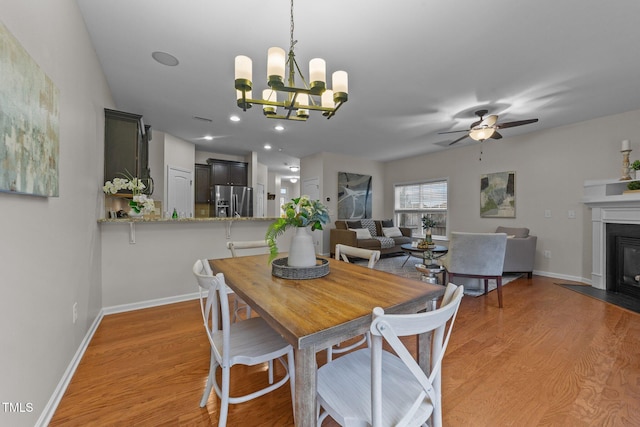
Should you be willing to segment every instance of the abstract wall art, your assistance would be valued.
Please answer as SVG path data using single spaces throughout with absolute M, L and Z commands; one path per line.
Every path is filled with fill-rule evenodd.
M 58 104 L 59 92 L 53 82 L 42 70 L 5 26 L 0 21 L 0 192 L 7 192 L 49 197 L 59 197 L 58 169 L 59 165 L 59 117 Z
M 494 217 L 507 218 L 515 218 L 515 171 L 504 172 L 485 174 L 481 175 L 480 188 L 480 213 L 481 217 L 490 218 Z
M 345 172 L 338 172 L 338 219 L 353 219 L 372 218 L 372 176 Z

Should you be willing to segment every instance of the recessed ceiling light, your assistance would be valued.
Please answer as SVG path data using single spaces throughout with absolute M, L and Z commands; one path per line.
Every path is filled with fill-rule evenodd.
M 297 166 L 291 166 L 290 169 L 292 172 L 295 172 L 299 171 L 299 167 Z
M 214 139 L 213 136 L 209 135 L 205 135 L 207 136 L 204 136 L 204 139 L 208 141 L 210 141 Z
M 273 147 L 269 144 L 265 144 L 264 147 L 265 150 L 269 150 Z
M 299 180 L 296 178 L 290 178 L 290 182 L 293 183 L 295 183 Z
M 276 125 L 275 128 L 275 130 L 279 131 L 283 131 L 284 129 L 285 128 L 281 125 Z
M 168 66 L 175 66 L 179 64 L 179 62 L 177 58 L 172 55 L 168 53 L 159 51 L 156 51 L 152 53 L 152 58 L 161 64 Z
M 240 117 L 236 115 L 232 115 L 230 118 L 231 121 L 236 122 L 240 121 Z

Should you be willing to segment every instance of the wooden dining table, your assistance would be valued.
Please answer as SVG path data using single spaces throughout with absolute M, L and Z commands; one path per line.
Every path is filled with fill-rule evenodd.
M 274 276 L 267 255 L 251 256 L 208 260 L 214 273 L 223 273 L 227 285 L 274 329 L 278 332 L 293 346 L 295 353 L 295 395 L 294 402 L 295 426 L 316 426 L 316 353 L 336 344 L 364 333 L 370 328 L 372 308 L 381 307 L 388 313 L 413 313 L 434 307 L 436 300 L 444 294 L 444 287 L 394 275 L 355 264 L 329 259 L 329 275 L 312 279 L 285 279 Z M 418 361 L 426 373 L 429 368 L 429 351 L 418 353 Z M 418 348 L 430 348 L 420 345 L 420 341 L 430 339 L 430 335 L 418 337 L 419 343 Z

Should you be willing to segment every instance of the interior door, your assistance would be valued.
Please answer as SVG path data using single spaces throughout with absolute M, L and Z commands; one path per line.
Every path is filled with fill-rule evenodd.
M 193 203 L 192 199 L 193 195 L 192 184 L 192 171 L 171 166 L 168 166 L 167 199 L 167 204 L 165 210 L 170 216 L 175 208 L 179 215 L 185 217 L 193 217 Z
M 254 216 L 259 217 L 264 217 L 264 204 L 265 196 L 264 185 L 262 184 L 257 184 L 255 198 L 256 196 L 256 211 Z

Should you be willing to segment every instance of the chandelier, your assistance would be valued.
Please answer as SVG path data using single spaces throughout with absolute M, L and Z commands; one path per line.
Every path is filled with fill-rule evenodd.
M 235 86 L 237 97 L 237 105 L 245 111 L 254 104 L 262 105 L 264 115 L 269 118 L 304 121 L 308 120 L 310 110 L 319 111 L 328 119 L 335 115 L 340 106 L 348 100 L 348 75 L 346 71 L 337 71 L 332 74 L 332 89 L 326 89 L 326 65 L 324 60 L 320 58 L 311 59 L 309 63 L 309 71 L 310 83 L 306 81 L 295 59 L 294 46 L 297 42 L 294 38 L 293 0 L 291 0 L 290 31 L 290 44 L 288 58 L 283 48 L 276 47 L 268 48 L 267 69 L 267 82 L 269 89 L 263 89 L 261 99 L 252 99 L 252 61 L 248 56 L 240 55 L 235 57 Z M 304 87 L 295 87 L 296 71 L 302 81 Z M 288 67 L 287 83 L 284 82 L 285 71 Z

